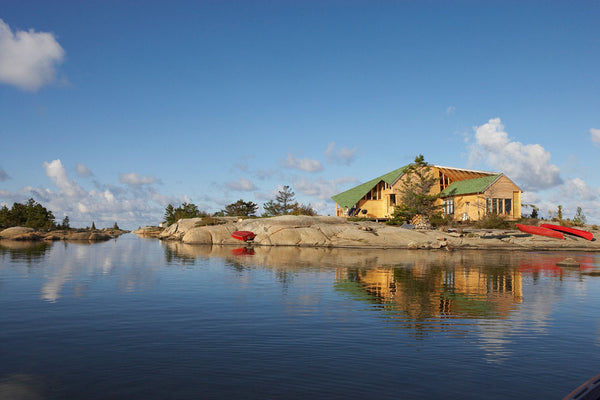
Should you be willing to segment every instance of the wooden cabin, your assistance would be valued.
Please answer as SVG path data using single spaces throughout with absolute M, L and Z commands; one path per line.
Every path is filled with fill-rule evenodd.
M 521 218 L 521 189 L 502 173 L 471 170 L 434 165 L 430 165 L 430 173 L 438 179 L 439 183 L 433 186 L 430 193 L 438 195 L 437 203 L 445 215 L 451 215 L 457 221 L 477 221 L 487 215 L 494 214 L 505 216 L 507 220 L 516 220 Z M 369 218 L 388 219 L 392 217 L 395 207 L 400 200 L 402 188 L 407 177 L 407 165 L 331 197 L 336 203 L 336 216 L 360 216 Z

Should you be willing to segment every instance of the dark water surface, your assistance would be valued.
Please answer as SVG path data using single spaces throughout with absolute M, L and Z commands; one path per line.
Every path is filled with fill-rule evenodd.
M 30 245 L 0 241 L 0 398 L 32 399 L 398 399 L 441 398 L 480 399 L 559 399 L 600 371 L 600 275 L 600 255 L 577 253 L 493 252 L 301 249 L 295 248 L 256 248 L 253 253 L 228 247 L 193 246 L 128 236 L 98 244 L 59 243 Z M 560 268 L 555 265 L 568 256 L 581 263 L 581 268 Z

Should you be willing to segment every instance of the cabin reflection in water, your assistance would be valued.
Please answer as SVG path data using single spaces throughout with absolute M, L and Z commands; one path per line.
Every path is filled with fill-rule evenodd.
M 409 318 L 417 320 L 433 318 L 506 318 L 517 304 L 522 302 L 522 275 L 514 269 L 485 269 L 462 267 L 455 268 L 439 267 L 420 268 L 416 267 L 408 268 L 338 269 L 336 275 L 336 285 L 339 290 L 346 291 L 356 297 L 374 303 L 383 305 L 390 311 L 402 314 Z

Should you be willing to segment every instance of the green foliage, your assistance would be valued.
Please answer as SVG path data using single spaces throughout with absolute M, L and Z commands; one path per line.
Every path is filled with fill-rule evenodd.
M 538 217 L 538 210 L 539 210 L 536 206 L 532 205 L 532 209 L 531 216 L 532 219 L 537 219 Z
M 484 217 L 478 221 L 474 224 L 477 228 L 486 229 L 507 229 L 511 227 L 511 225 L 503 216 L 496 214 L 489 214 Z
M 577 209 L 576 214 L 573 219 L 572 221 L 573 225 L 577 226 L 581 226 L 585 225 L 586 221 L 586 217 L 583 212 L 581 207 L 578 206 Z
M 395 208 L 390 224 L 401 224 L 412 219 L 415 216 L 420 214 L 426 216 L 430 219 L 435 217 L 439 212 L 439 207 L 435 203 L 440 194 L 431 195 L 430 191 L 435 184 L 439 183 L 439 179 L 431 173 L 431 167 L 424 159 L 423 155 L 418 155 L 415 159 L 413 163 L 410 164 L 405 172 L 406 178 L 404 185 L 400 192 L 399 204 Z
M 224 215 L 231 216 L 243 216 L 247 217 L 256 215 L 258 208 L 258 204 L 251 202 L 246 202 L 241 199 L 236 202 L 228 205 L 222 210 Z
M 116 230 L 120 230 L 120 229 L 116 221 L 115 222 L 112 229 Z
M 291 212 L 291 215 L 302 215 L 315 216 L 319 214 L 312 207 L 310 203 L 307 205 L 296 203 L 295 206 Z
M 452 215 L 444 215 L 440 213 L 436 213 L 429 217 L 429 221 L 433 227 L 448 226 L 454 226 L 457 224 Z
M 562 209 L 562 205 L 558 205 L 557 216 L 557 217 L 559 221 L 563 219 Z
M 54 214 L 44 207 L 30 198 L 26 204 L 14 203 L 11 209 L 4 205 L 0 210 L 0 228 L 5 228 L 17 226 L 22 226 L 40 229 L 51 229 L 56 227 Z
M 188 203 L 184 202 L 182 205 L 176 208 L 170 204 L 165 208 L 164 222 L 170 225 L 178 221 L 179 219 L 188 218 L 205 217 L 209 215 L 205 212 L 199 211 L 197 206 L 192 203 Z
M 60 226 L 61 229 L 66 230 L 70 229 L 70 221 L 68 216 L 65 216 Z
M 195 224 L 195 227 L 207 226 L 220 225 L 226 224 L 226 221 L 223 220 L 218 218 L 219 217 L 215 217 L 205 216 L 207 217 L 203 217 L 200 221 Z
M 287 184 L 278 194 L 274 200 L 271 200 L 263 204 L 264 212 L 262 216 L 264 217 L 284 215 L 305 215 L 314 216 L 318 213 L 312 208 L 311 204 L 306 205 L 296 202 L 294 198 L 295 194 Z
M 95 222 L 93 220 L 92 225 L 90 229 L 91 230 L 93 231 L 96 230 Z
M 286 215 L 290 214 L 297 205 L 294 199 L 295 194 L 288 185 L 285 185 L 282 190 L 279 191 L 275 199 L 276 200 L 271 200 L 263 204 L 264 213 L 263 216 L 273 216 Z

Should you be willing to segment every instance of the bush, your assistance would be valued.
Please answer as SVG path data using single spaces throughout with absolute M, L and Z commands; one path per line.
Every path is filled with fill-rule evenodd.
M 445 215 L 438 213 L 431 216 L 430 216 L 429 220 L 432 226 L 438 228 L 436 227 L 447 226 L 455 226 L 456 224 L 452 215 Z
M 220 225 L 226 224 L 226 221 L 219 218 L 211 217 L 203 217 L 201 221 L 197 222 L 195 225 L 195 227 L 209 226 Z
M 489 214 L 483 218 L 479 221 L 475 223 L 476 228 L 489 229 L 507 229 L 511 227 L 511 225 L 503 216 L 496 214 Z

